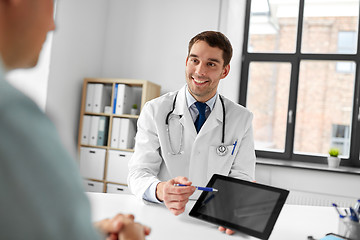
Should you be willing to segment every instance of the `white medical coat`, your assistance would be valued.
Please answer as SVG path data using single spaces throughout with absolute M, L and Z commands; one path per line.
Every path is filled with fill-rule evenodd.
M 165 181 L 178 176 L 186 176 L 194 185 L 205 186 L 212 176 L 216 173 L 250 181 L 254 181 L 255 163 L 255 156 L 252 123 L 253 114 L 245 108 L 223 97 L 225 108 L 225 135 L 224 144 L 229 148 L 225 156 L 219 156 L 216 152 L 216 148 L 221 144 L 223 121 L 223 108 L 218 95 L 213 109 L 198 134 L 186 103 L 186 96 L 187 86 L 186 85 L 178 92 L 175 109 L 169 118 L 169 126 L 170 142 L 166 129 L 165 120 L 168 113 L 172 110 L 174 98 L 177 92 L 168 93 L 145 104 L 142 110 L 137 123 L 137 128 L 135 151 L 129 163 L 128 185 L 133 194 L 142 199 L 144 193 L 151 184 L 157 181 Z M 173 155 L 170 146 L 177 152 L 180 147 L 180 141 L 182 141 L 182 154 Z M 237 143 L 234 149 L 234 143 L 237 139 Z

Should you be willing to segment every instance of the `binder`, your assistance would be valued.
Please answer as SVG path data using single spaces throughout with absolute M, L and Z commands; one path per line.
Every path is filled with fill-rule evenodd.
M 111 145 L 109 145 L 113 148 L 119 148 L 119 141 L 120 125 L 120 118 L 113 118 L 112 124 L 111 141 Z
M 111 85 L 97 84 L 95 84 L 94 90 L 93 107 L 92 112 L 97 113 L 104 113 L 104 110 L 105 106 L 109 106 L 110 104 L 111 98 L 111 94 L 112 88 L 111 90 Z
M 134 122 L 130 119 L 125 118 L 121 118 L 120 127 L 119 146 L 119 148 L 124 149 L 129 149 L 134 147 L 135 139 L 135 127 Z
M 115 84 L 114 93 L 113 108 L 113 114 L 117 113 L 116 112 L 117 101 L 118 87 L 119 84 Z
M 93 103 L 95 87 L 95 84 L 89 83 L 87 85 L 86 102 L 85 108 L 85 112 L 92 112 L 93 110 Z
M 99 122 L 100 117 L 98 116 L 91 116 L 90 133 L 89 145 L 94 145 L 94 147 L 97 143 L 98 136 Z
M 108 131 L 108 117 L 104 116 L 100 116 L 99 119 L 98 136 L 97 141 L 97 145 L 100 146 L 105 146 L 107 145 Z
M 90 132 L 91 116 L 87 115 L 84 115 L 83 118 L 82 128 L 81 137 L 81 144 L 86 145 L 88 145 L 89 144 Z
M 116 105 L 115 114 L 130 114 L 130 111 L 132 106 L 135 102 L 134 101 L 134 96 L 132 87 L 125 84 L 118 84 L 117 94 L 116 99 Z

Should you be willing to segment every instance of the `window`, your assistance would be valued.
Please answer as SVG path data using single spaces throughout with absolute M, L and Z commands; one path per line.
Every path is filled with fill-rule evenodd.
M 344 165 L 360 167 L 359 154 L 360 139 L 359 120 L 359 102 L 360 82 L 357 68 L 360 61 L 360 53 L 358 53 L 359 5 L 360 0 L 340 1 L 298 0 L 279 1 L 275 0 L 247 0 L 243 53 L 242 71 L 239 102 L 254 113 L 253 125 L 256 154 L 260 157 L 320 163 L 325 163 L 330 147 L 339 147 Z
M 335 123 L 332 127 L 332 130 L 331 147 L 338 148 L 340 151 L 340 155 L 345 156 L 349 154 L 348 149 L 349 151 L 349 126 L 343 125 L 336 125 Z
M 338 34 L 338 42 L 337 47 L 338 53 L 352 54 L 356 53 L 356 49 L 357 33 L 353 31 L 339 31 Z M 354 62 L 344 61 L 342 62 L 338 62 L 336 66 L 336 71 L 341 73 L 349 73 L 354 72 L 355 66 Z

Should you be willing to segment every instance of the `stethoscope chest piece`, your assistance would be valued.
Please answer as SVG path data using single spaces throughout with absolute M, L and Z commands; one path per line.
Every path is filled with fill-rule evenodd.
M 216 150 L 216 151 L 219 156 L 223 156 L 226 155 L 228 148 L 226 146 L 222 145 L 221 145 L 217 147 Z

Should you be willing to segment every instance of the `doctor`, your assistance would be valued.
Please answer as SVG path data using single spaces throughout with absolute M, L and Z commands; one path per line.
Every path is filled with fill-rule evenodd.
M 194 36 L 189 43 L 185 71 L 187 84 L 178 91 L 168 93 L 145 104 L 138 120 L 138 131 L 136 137 L 135 151 L 129 165 L 129 172 L 128 183 L 131 190 L 138 198 L 153 202 L 163 202 L 173 214 L 178 215 L 184 212 L 186 204 L 191 196 L 197 198 L 201 192 L 195 192 L 195 187 L 190 185 L 205 186 L 211 177 L 215 173 L 252 181 L 254 180 L 255 158 L 252 124 L 252 114 L 248 110 L 217 93 L 218 83 L 228 75 L 230 68 L 229 64 L 232 56 L 232 47 L 226 36 L 219 32 L 207 31 Z M 185 184 L 187 187 L 175 187 L 175 183 Z

